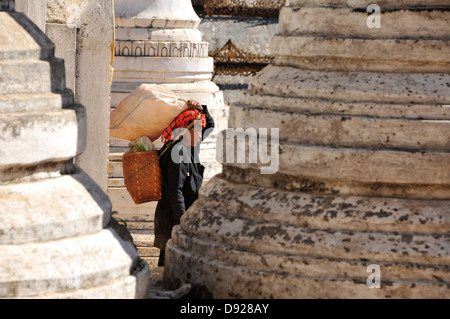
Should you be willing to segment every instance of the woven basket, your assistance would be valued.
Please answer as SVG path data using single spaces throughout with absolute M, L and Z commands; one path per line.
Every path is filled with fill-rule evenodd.
M 158 151 L 137 152 L 127 153 L 122 156 L 124 180 L 127 190 L 136 204 L 146 203 L 147 202 L 160 200 L 162 196 L 162 174 L 159 164 Z

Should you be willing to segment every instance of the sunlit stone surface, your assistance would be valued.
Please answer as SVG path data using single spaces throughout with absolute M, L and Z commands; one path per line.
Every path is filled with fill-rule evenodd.
M 132 243 L 121 238 L 108 225 L 111 220 L 111 202 L 96 182 L 82 170 L 72 163 L 74 157 L 82 153 L 86 147 L 86 108 L 74 102 L 73 93 L 65 87 L 64 61 L 54 57 L 55 46 L 36 25 L 22 13 L 0 11 L 0 257 L 0 298 L 147 298 L 149 269 L 147 264 L 138 261 L 138 255 Z
M 259 169 L 269 164 L 226 163 L 223 175 L 215 178 L 203 188 L 201 197 L 185 215 L 180 226 L 175 227 L 166 252 L 165 281 L 175 286 L 182 282 L 192 282 L 196 296 L 220 298 L 449 298 L 450 226 L 449 214 L 450 200 L 450 57 L 449 36 L 450 6 L 447 0 L 409 1 L 387 0 L 377 2 L 381 7 L 381 28 L 368 28 L 367 23 L 370 13 L 365 12 L 371 0 L 324 1 L 293 0 L 281 11 L 279 33 L 272 40 L 272 49 L 277 61 L 257 75 L 238 103 L 230 108 L 229 126 L 236 128 L 280 128 L 279 165 L 277 174 L 261 175 Z M 373 274 L 368 265 L 378 265 L 379 272 Z M 376 284 L 376 278 L 381 279 L 381 288 L 368 288 Z

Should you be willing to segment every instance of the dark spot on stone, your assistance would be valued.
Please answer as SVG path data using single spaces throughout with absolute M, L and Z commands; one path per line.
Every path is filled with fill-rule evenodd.
M 412 241 L 413 237 L 413 235 L 409 234 L 402 234 L 401 237 L 401 241 L 403 242 L 410 243 Z
M 314 241 L 312 241 L 311 237 L 309 237 L 301 242 L 304 244 L 309 245 L 313 245 L 314 243 Z
M 431 276 L 438 281 L 442 283 L 446 282 L 440 277 L 435 275 Z

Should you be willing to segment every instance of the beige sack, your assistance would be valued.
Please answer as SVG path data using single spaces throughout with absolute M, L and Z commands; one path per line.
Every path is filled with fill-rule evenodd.
M 110 136 L 128 140 L 133 140 L 147 135 L 152 141 L 156 140 L 178 115 L 187 108 L 187 100 L 180 98 L 173 92 L 165 88 L 155 84 L 142 84 L 129 95 L 121 101 L 116 110 L 112 111 L 110 115 Z

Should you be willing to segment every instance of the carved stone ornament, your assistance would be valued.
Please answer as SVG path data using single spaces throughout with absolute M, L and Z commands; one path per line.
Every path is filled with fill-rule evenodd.
M 208 42 L 171 42 L 149 41 L 123 41 L 117 40 L 115 48 L 115 56 L 136 56 L 159 57 L 179 57 L 202 58 L 208 57 Z

